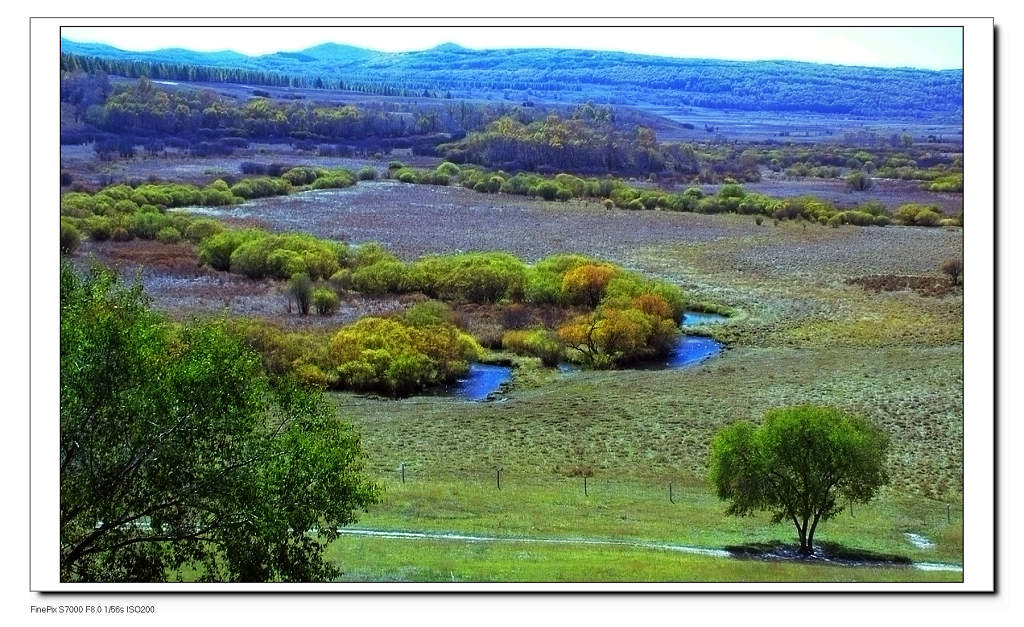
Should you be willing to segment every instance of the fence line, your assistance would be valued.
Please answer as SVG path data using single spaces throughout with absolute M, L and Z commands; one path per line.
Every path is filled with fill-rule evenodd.
M 409 462 L 398 462 L 392 465 L 369 464 L 364 467 L 375 480 L 411 488 L 419 485 L 442 484 L 461 484 L 483 491 L 492 490 L 495 495 L 502 494 L 511 497 L 524 490 L 562 491 L 589 499 L 608 497 L 657 502 L 661 501 L 671 506 L 682 506 L 705 498 L 712 493 L 711 488 L 682 475 L 655 477 L 628 477 L 612 479 L 593 472 L 545 475 L 536 473 L 518 473 L 503 466 L 460 471 L 434 471 Z M 935 516 L 951 525 L 954 519 L 962 520 L 962 504 L 920 495 L 920 499 L 934 502 L 936 506 Z M 848 502 L 844 505 L 850 517 L 856 519 L 861 507 L 871 507 Z

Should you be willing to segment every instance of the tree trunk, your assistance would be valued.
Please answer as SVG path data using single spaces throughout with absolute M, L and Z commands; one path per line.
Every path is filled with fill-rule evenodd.
M 804 556 L 811 555 L 813 552 L 813 546 L 812 542 L 813 536 L 813 528 L 809 528 L 808 520 L 805 517 L 802 521 L 802 525 L 797 524 L 797 528 L 800 541 L 799 555 Z
M 811 555 L 813 552 L 812 545 L 811 541 L 802 535 L 800 541 L 800 545 L 799 554 L 805 556 Z
M 806 521 L 803 526 L 797 525 L 797 528 L 800 542 L 799 555 L 806 555 L 810 554 L 809 545 L 807 541 L 806 528 L 807 530 Z
M 815 514 L 807 533 L 807 554 L 813 554 L 813 540 L 814 534 L 821 514 Z

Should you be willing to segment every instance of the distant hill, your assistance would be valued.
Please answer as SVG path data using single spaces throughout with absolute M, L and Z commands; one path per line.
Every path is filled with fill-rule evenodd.
M 956 121 L 962 117 L 963 71 L 840 66 L 787 61 L 758 61 L 754 62 L 676 58 L 605 51 L 556 49 L 515 49 L 473 50 L 449 43 L 424 51 L 389 53 L 327 42 L 301 51 L 249 56 L 230 51 L 207 53 L 175 48 L 146 52 L 127 51 L 100 44 L 80 43 L 61 39 L 61 53 L 123 62 L 126 72 L 147 73 L 153 78 L 189 80 L 189 67 L 226 68 L 286 75 L 293 84 L 304 86 L 345 87 L 377 84 L 439 96 L 528 98 L 569 102 L 593 101 L 614 104 L 644 104 L 675 107 L 684 106 L 752 111 L 801 111 L 877 118 Z

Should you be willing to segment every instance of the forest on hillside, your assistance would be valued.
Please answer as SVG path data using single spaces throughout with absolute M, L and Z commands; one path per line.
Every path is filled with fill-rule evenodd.
M 742 62 L 705 59 L 682 59 L 616 52 L 546 49 L 472 50 L 449 44 L 418 52 L 390 53 L 326 44 L 300 51 L 250 57 L 236 53 L 204 53 L 182 50 L 130 52 L 106 46 L 62 40 L 62 70 L 98 71 L 132 77 L 146 76 L 152 79 L 248 83 L 263 85 L 357 90 L 386 95 L 422 95 L 443 98 L 488 94 L 534 94 L 543 99 L 577 102 L 592 100 L 616 105 L 640 101 L 657 104 L 752 111 L 797 111 L 901 119 L 956 119 L 962 117 L 963 74 L 961 70 L 933 71 L 905 68 L 852 67 L 785 61 Z

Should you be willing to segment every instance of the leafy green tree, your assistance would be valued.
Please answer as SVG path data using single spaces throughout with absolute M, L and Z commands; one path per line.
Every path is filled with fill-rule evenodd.
M 731 501 L 726 514 L 742 516 L 758 511 L 771 511 L 773 524 L 787 519 L 795 525 L 800 542 L 800 552 L 804 555 L 813 553 L 813 538 L 819 522 L 832 518 L 844 510 L 839 501 L 866 503 L 887 480 L 885 461 L 888 445 L 888 434 L 863 418 L 832 407 L 803 405 L 770 410 L 759 428 L 746 421 L 738 422 L 720 431 L 711 442 L 709 478 L 720 499 Z
M 334 579 L 339 571 L 323 559 L 325 546 L 338 536 L 338 527 L 355 521 L 355 512 L 379 500 L 379 489 L 364 477 L 359 436 L 339 420 L 320 393 L 297 386 L 291 380 L 267 376 L 259 356 L 219 324 L 178 327 L 166 322 L 150 309 L 140 286 L 120 288 L 112 271 L 96 268 L 81 277 L 66 263 L 61 268 L 60 453 L 60 577 L 67 582 L 163 581 L 183 572 L 194 572 L 203 581 L 318 581 Z

